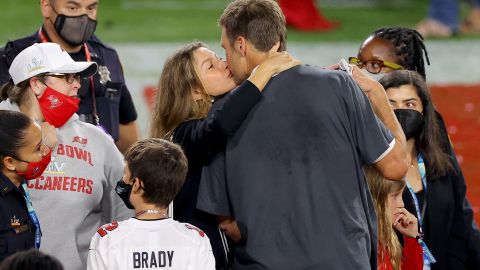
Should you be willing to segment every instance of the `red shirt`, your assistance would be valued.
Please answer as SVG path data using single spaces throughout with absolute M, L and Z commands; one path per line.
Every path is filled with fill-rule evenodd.
M 423 252 L 421 247 L 416 239 L 408 237 L 404 237 L 404 241 L 403 256 L 401 264 L 401 270 L 423 270 Z M 378 270 L 394 270 L 390 260 L 390 254 L 386 253 L 382 262 L 380 257 L 380 253 L 382 249 L 379 243 L 378 264 Z

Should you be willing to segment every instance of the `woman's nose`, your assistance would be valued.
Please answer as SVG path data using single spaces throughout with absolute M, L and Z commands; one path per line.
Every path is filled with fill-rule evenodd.
M 50 151 L 51 151 L 49 147 L 45 144 L 43 143 L 41 146 L 41 153 L 42 157 L 46 156 L 49 152 Z
M 221 60 L 220 63 L 221 67 L 225 69 L 229 68 L 228 67 L 228 65 L 226 61 L 226 60 Z
M 80 90 L 81 84 L 79 80 L 74 80 L 74 81 L 71 85 L 73 91 L 75 91 L 75 95 L 79 94 L 78 93 L 79 88 Z
M 400 208 L 404 208 L 404 203 L 402 198 L 400 197 L 398 201 L 398 207 Z

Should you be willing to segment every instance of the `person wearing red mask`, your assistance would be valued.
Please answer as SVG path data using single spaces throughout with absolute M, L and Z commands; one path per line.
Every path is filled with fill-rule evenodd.
M 0 109 L 19 111 L 28 115 L 36 121 L 47 123 L 55 128 L 58 143 L 52 149 L 52 160 L 43 174 L 36 175 L 26 182 L 39 217 L 42 222 L 42 250 L 47 253 L 54 254 L 67 269 L 85 269 L 90 238 L 101 224 L 130 217 L 133 213 L 126 208 L 113 189 L 117 181 L 122 177 L 123 165 L 123 158 L 111 137 L 98 127 L 81 121 L 76 113 L 79 103 L 78 94 L 81 78 L 88 78 L 96 73 L 98 65 L 94 62 L 75 62 L 59 44 L 46 42 L 34 44 L 19 53 L 13 61 L 9 71 L 11 80 L 0 89 Z
M 39 220 L 31 203 L 25 180 L 31 179 L 41 175 L 50 161 L 51 155 L 51 150 L 43 143 L 40 126 L 27 116 L 22 113 L 11 111 L 0 110 L 0 262 L 8 256 L 18 251 L 33 248 L 39 248 L 41 243 L 41 232 Z
M 98 21 L 97 12 L 100 5 L 100 0 L 38 0 L 42 19 L 42 24 L 37 27 L 32 35 L 8 41 L 3 48 L 0 48 L 0 84 L 6 83 L 9 78 L 8 72 L 13 60 L 21 51 L 35 43 L 52 42 L 59 44 L 66 50 L 75 61 L 97 62 L 98 66 L 98 73 L 84 81 L 78 92 L 80 100 L 77 113 L 81 121 L 100 126 L 115 140 L 119 149 L 123 152 L 132 144 L 140 139 L 140 132 L 136 122 L 137 114 L 131 95 L 125 81 L 123 70 L 116 50 L 101 41 L 95 33 Z

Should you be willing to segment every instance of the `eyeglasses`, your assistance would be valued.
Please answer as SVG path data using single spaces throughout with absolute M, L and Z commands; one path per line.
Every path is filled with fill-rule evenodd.
M 59 78 L 65 80 L 68 84 L 72 84 L 74 81 L 79 82 L 81 81 L 81 78 L 79 74 L 70 74 L 52 73 L 47 73 L 43 75 L 46 76 L 47 76 Z
M 361 69 L 365 67 L 367 71 L 368 71 L 373 74 L 377 74 L 380 73 L 383 67 L 387 67 L 395 70 L 399 70 L 404 69 L 402 66 L 395 63 L 386 61 L 378 60 L 371 60 L 364 62 L 360 61 L 358 58 L 354 57 L 349 57 L 349 63 L 355 65 Z

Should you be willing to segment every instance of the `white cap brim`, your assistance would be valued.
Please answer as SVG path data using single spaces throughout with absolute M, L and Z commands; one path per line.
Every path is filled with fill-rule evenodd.
M 79 74 L 82 78 L 89 77 L 95 75 L 98 69 L 98 66 L 96 62 L 85 62 L 80 61 L 78 62 L 72 62 L 58 68 L 50 70 L 49 73 L 73 74 Z

